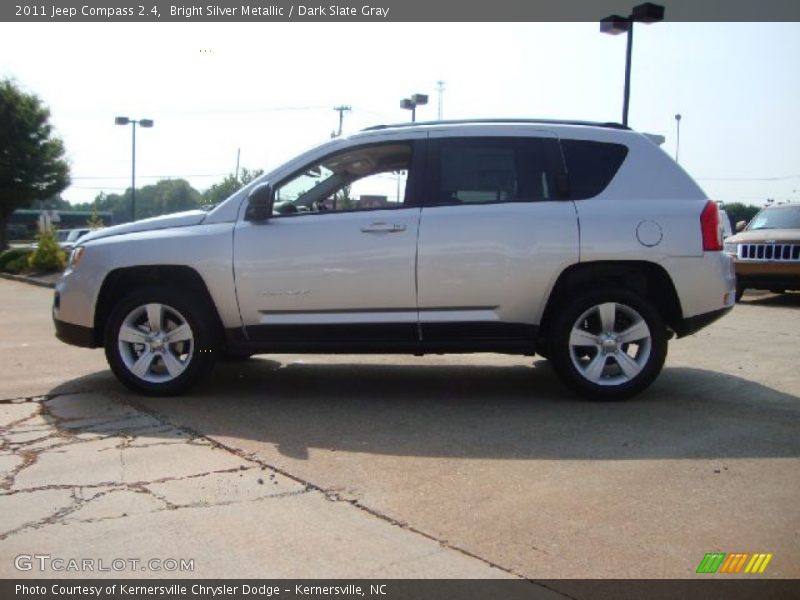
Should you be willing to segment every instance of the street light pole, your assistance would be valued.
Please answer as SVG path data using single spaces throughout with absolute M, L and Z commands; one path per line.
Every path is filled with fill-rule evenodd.
M 682 117 L 680 113 L 675 115 L 677 134 L 675 157 L 676 162 L 679 162 L 680 134 L 680 123 Z
M 631 69 L 633 36 L 634 24 L 632 19 L 628 27 L 627 36 L 626 61 L 624 89 L 623 110 L 623 125 L 628 126 L 628 121 L 630 98 L 630 91 Z
M 416 93 L 409 98 L 405 98 L 401 100 L 400 106 L 402 109 L 411 110 L 412 114 L 412 124 L 416 119 L 416 107 L 427 104 L 428 102 L 428 95 Z
M 152 119 L 131 119 L 127 117 L 115 117 L 115 124 L 124 126 L 130 124 L 132 127 L 132 164 L 131 209 L 132 221 L 135 221 L 135 199 L 136 189 L 135 184 L 136 162 L 136 125 L 138 124 L 142 127 L 149 128 L 153 126 L 154 122 Z
M 615 35 L 622 33 L 627 33 L 625 76 L 622 123 L 624 127 L 628 125 L 628 119 L 630 99 L 630 91 L 633 33 L 634 22 L 639 22 L 647 24 L 662 21 L 664 17 L 664 7 L 653 3 L 644 3 L 634 7 L 632 13 L 628 16 L 612 15 L 600 20 L 600 32 Z

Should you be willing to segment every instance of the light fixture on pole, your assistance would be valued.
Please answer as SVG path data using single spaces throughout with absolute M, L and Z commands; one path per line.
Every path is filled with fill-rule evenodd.
M 416 107 L 419 106 L 426 105 L 428 102 L 428 95 L 418 93 L 413 95 L 409 98 L 402 99 L 399 106 L 403 109 L 410 110 L 412 111 L 412 122 L 415 122 L 416 111 Z
M 676 126 L 676 135 L 677 133 L 676 145 L 675 158 L 676 162 L 679 162 L 680 135 L 680 123 L 682 118 L 681 114 L 675 114 Z
M 135 184 L 136 150 L 136 126 L 137 124 L 145 128 L 153 127 L 154 123 L 153 119 L 132 119 L 122 116 L 115 117 L 115 124 L 124 126 L 129 124 L 132 125 L 132 184 L 131 189 L 132 193 L 131 206 L 131 211 L 132 221 L 135 221 L 135 195 L 136 191 Z
M 634 21 L 647 24 L 663 21 L 665 10 L 663 6 L 647 2 L 636 6 L 627 18 L 619 15 L 612 15 L 600 20 L 600 32 L 615 35 L 627 32 L 627 40 L 623 110 L 622 125 L 628 126 L 628 121 L 630 90 L 631 66 Z

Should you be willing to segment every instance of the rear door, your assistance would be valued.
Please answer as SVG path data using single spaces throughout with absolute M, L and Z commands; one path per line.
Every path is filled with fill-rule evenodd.
M 563 268 L 578 261 L 579 235 L 575 208 L 572 202 L 562 197 L 566 195 L 563 161 L 557 136 L 549 131 L 531 130 L 524 136 L 502 134 L 508 130 L 488 129 L 454 137 L 452 132 L 430 132 L 428 166 L 419 233 L 417 275 L 420 328 L 423 341 L 429 344 L 491 346 L 509 342 L 527 345 L 534 339 L 548 293 Z

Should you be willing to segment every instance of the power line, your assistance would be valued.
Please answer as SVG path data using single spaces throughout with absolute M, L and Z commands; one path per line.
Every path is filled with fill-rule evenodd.
M 192 177 L 224 177 L 228 175 L 228 173 L 216 173 L 214 174 L 195 174 L 173 175 L 136 175 L 140 178 L 150 178 L 173 179 Z M 72 176 L 71 180 L 110 180 L 123 179 L 123 177 L 115 176 Z

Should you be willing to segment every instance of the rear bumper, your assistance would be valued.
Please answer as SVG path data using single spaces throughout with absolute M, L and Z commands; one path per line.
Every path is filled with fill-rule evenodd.
M 675 329 L 677 336 L 682 337 L 690 335 L 711 324 L 731 311 L 733 307 L 729 306 L 683 319 Z

